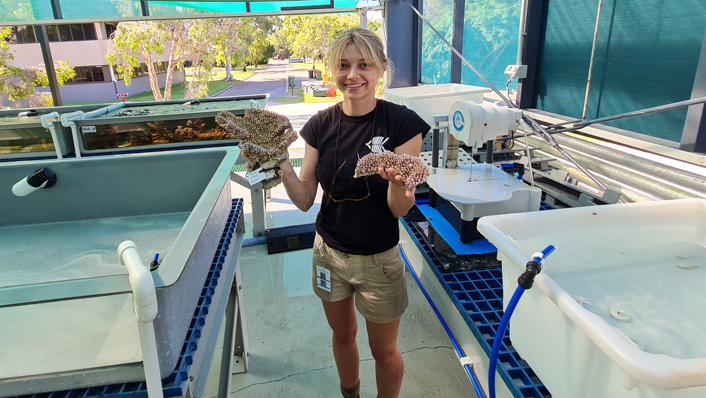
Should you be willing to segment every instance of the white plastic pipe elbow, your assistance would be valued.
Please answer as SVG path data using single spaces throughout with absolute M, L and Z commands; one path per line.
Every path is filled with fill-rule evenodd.
M 142 323 L 148 323 L 154 320 L 157 316 L 158 310 L 155 285 L 148 268 L 144 264 L 141 259 L 136 244 L 132 241 L 128 240 L 123 242 L 119 245 L 117 250 L 119 259 L 121 265 L 125 265 L 128 271 L 130 283 L 134 298 L 134 309 L 138 320 Z

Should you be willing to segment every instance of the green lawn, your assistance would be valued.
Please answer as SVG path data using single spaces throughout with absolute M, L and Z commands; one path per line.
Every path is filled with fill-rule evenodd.
M 340 102 L 343 98 L 340 92 L 337 89 L 337 97 L 315 97 L 308 93 L 303 93 L 302 88 L 300 87 L 295 87 L 293 95 L 291 92 L 291 89 L 285 94 L 272 100 L 272 102 L 277 103 L 285 104 L 290 103 L 310 103 L 333 102 Z
M 305 63 L 289 63 L 288 65 L 297 69 L 304 70 L 311 70 L 312 65 L 310 61 Z M 318 70 L 325 71 L 325 65 L 322 61 L 317 61 L 315 65 L 315 69 Z

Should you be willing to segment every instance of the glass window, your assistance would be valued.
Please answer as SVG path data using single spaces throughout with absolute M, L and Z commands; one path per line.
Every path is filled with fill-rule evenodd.
M 464 18 L 463 55 L 486 79 L 504 94 L 508 78 L 503 72 L 508 65 L 515 65 L 517 61 L 518 38 L 521 0 L 482 0 L 473 2 L 467 2 L 465 6 Z M 482 79 L 464 64 L 462 68 L 462 74 L 461 83 L 469 85 L 487 87 Z M 511 83 L 510 87 L 514 89 L 518 86 L 516 80 Z
M 96 40 L 97 38 L 94 24 L 83 24 L 82 27 L 83 33 L 85 40 Z
M 103 72 L 103 68 L 100 66 L 92 66 L 93 80 L 97 82 L 100 81 L 105 81 L 104 73 Z
M 79 41 L 84 40 L 84 36 L 83 32 L 82 25 L 78 24 L 71 24 L 70 26 L 69 24 L 72 34 L 72 40 L 77 41 Z
M 34 28 L 33 26 L 19 26 L 11 28 L 14 34 L 14 40 L 10 41 L 18 44 L 27 43 L 36 43 L 37 41 Z
M 46 28 L 49 42 L 55 42 L 59 41 L 59 36 L 58 29 L 57 25 L 47 25 Z
M 450 83 L 450 71 L 451 51 L 446 45 L 434 32 L 429 26 L 424 23 L 422 33 L 422 74 L 421 79 L 423 83 L 432 84 Z M 438 31 L 443 35 L 445 39 L 451 42 L 452 38 L 452 28 L 454 0 L 428 0 L 424 2 L 423 14 Z
M 58 27 L 59 37 L 60 41 L 71 41 L 72 39 L 71 30 L 70 25 L 58 25 Z
M 103 70 L 101 66 L 88 66 L 86 67 L 76 67 L 74 68 L 76 75 L 71 79 L 70 83 L 75 83 L 98 82 L 105 81 Z
M 107 38 L 110 38 L 113 33 L 117 30 L 117 23 L 105 23 L 105 26 Z

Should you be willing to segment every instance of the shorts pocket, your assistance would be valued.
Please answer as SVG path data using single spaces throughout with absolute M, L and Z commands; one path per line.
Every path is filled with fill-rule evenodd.
M 388 282 L 396 282 L 402 279 L 404 274 L 404 265 L 397 247 L 385 252 L 374 255 L 374 259 L 377 267 Z
M 312 251 L 312 259 L 314 266 L 318 265 L 321 266 L 326 266 L 325 250 L 323 241 L 320 235 L 316 233 Z

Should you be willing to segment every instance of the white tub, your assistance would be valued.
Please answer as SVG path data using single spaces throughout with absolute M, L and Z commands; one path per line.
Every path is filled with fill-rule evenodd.
M 554 397 L 706 397 L 706 222 L 706 199 L 678 200 L 588 207 L 484 217 L 478 223 L 479 231 L 498 248 L 498 257 L 502 262 L 505 306 L 517 286 L 517 278 L 524 269 L 529 256 L 551 244 L 557 248 L 547 259 L 545 271 L 537 277 L 534 288 L 525 292 L 510 322 L 510 338 L 518 353 L 526 360 Z
M 388 89 L 383 90 L 383 95 L 384 99 L 397 104 L 404 105 L 413 110 L 429 124 L 433 126 L 433 114 L 448 114 L 453 103 L 457 101 L 473 101 L 477 103 L 483 103 L 483 94 L 491 92 L 490 88 L 451 83 L 446 84 L 427 85 Z

